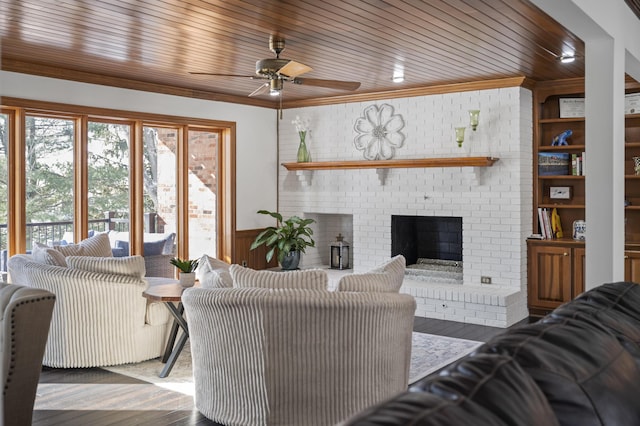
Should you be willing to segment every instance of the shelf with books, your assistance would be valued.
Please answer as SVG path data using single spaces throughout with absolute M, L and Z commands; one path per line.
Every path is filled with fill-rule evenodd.
M 555 208 L 560 209 L 584 209 L 586 205 L 582 204 L 566 204 L 544 203 L 540 203 L 539 207 L 551 209 Z
M 574 145 L 552 146 L 541 146 L 538 148 L 538 152 L 544 152 L 565 151 L 576 151 L 580 152 L 585 151 L 585 145 L 581 145 L 575 144 Z

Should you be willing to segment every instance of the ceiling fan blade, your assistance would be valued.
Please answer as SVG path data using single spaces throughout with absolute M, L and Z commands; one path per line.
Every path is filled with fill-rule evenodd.
M 305 73 L 312 71 L 313 69 L 310 67 L 301 63 L 291 60 L 285 65 L 280 68 L 277 72 L 279 74 L 290 78 L 294 78 Z
M 267 82 L 258 87 L 258 88 L 248 95 L 249 97 L 256 96 L 263 93 L 268 90 L 269 86 L 269 82 Z
M 308 78 L 295 78 L 291 81 L 295 84 L 298 84 L 311 86 L 353 91 L 359 88 L 361 84 L 360 82 L 343 81 L 335 80 L 328 80 Z
M 251 75 L 246 75 L 228 74 L 224 74 L 205 72 L 189 72 L 189 74 L 196 75 L 218 76 L 227 77 L 235 77 L 250 78 L 254 78 L 257 76 Z

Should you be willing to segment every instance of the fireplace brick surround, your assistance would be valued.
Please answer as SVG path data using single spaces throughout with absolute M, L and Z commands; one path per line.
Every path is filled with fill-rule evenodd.
M 282 166 L 279 171 L 279 209 L 285 216 L 295 214 L 316 219 L 314 226 L 316 248 L 308 248 L 302 260 L 302 267 L 329 265 L 329 244 L 339 232 L 350 242 L 353 269 L 343 272 L 365 272 L 391 257 L 391 215 L 461 217 L 463 226 L 462 240 L 464 269 L 462 285 L 416 281 L 407 277 L 400 291 L 412 294 L 418 302 L 416 315 L 506 328 L 526 317 L 526 237 L 531 233 L 532 143 L 532 94 L 527 88 L 514 87 L 386 100 L 374 103 L 393 105 L 395 113 L 403 116 L 405 127 L 401 130 L 406 136 L 404 145 L 396 150 L 395 159 L 412 158 L 478 156 L 491 156 L 500 158 L 492 167 L 402 168 L 385 170 L 383 180 L 375 169 L 344 170 L 288 171 Z M 292 121 L 297 115 L 309 117 L 311 125 L 306 141 L 314 161 L 361 160 L 361 153 L 353 146 L 354 122 L 371 102 L 286 109 L 279 130 L 279 163 L 295 161 L 298 139 Z M 468 109 L 481 109 L 478 131 L 468 129 L 463 148 L 457 148 L 453 127 L 468 125 Z M 492 277 L 492 284 L 480 284 L 481 275 Z

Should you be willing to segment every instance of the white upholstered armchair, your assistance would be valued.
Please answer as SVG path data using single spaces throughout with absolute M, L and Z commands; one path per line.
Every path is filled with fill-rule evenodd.
M 162 354 L 171 323 L 169 311 L 160 303 L 150 303 L 141 295 L 146 288 L 144 259 L 140 256 L 134 256 L 117 258 L 107 257 L 71 256 L 66 258 L 67 267 L 36 262 L 31 255 L 14 255 L 8 260 L 9 272 L 12 282 L 46 290 L 56 295 L 57 301 L 54 310 L 43 362 L 46 366 L 60 368 L 95 367 L 137 362 L 158 357 Z
M 280 288 L 223 288 L 213 289 L 191 288 L 184 291 L 183 302 L 188 316 L 196 391 L 195 400 L 197 408 L 208 418 L 226 425 L 332 425 L 368 406 L 406 389 L 408 380 L 415 301 L 412 296 L 390 292 L 337 292 Z

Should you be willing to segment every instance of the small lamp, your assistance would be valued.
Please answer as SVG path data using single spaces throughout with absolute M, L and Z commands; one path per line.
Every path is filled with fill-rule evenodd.
M 458 147 L 462 147 L 464 140 L 465 127 L 456 127 L 455 129 L 456 141 L 458 145 Z
M 331 256 L 330 265 L 331 269 L 350 269 L 349 263 L 350 249 L 348 242 L 344 241 L 344 237 L 340 234 L 336 237 L 336 241 L 331 243 Z
M 476 131 L 479 121 L 479 116 L 480 110 L 469 110 L 470 120 L 470 125 L 473 131 Z

